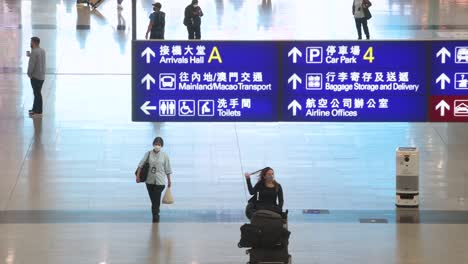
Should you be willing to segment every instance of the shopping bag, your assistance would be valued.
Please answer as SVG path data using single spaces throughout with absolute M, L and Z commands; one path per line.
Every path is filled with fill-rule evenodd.
M 174 202 L 174 200 L 171 192 L 171 188 L 168 188 L 165 193 L 163 198 L 162 201 L 163 204 L 173 204 Z

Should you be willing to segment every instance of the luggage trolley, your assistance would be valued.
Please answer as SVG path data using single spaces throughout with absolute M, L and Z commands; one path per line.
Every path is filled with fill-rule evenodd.
M 287 211 L 281 214 L 268 210 L 258 210 L 252 215 L 251 224 L 244 225 L 241 229 L 241 240 L 238 244 L 239 248 L 246 247 L 252 247 L 246 250 L 246 254 L 251 258 L 247 264 L 288 264 L 292 263 L 292 258 L 288 251 L 289 239 L 290 233 L 287 228 Z M 248 239 L 253 237 L 253 242 Z

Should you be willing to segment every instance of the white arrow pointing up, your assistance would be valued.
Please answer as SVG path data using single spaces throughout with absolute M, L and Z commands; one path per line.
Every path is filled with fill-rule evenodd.
M 302 106 L 295 100 L 291 102 L 288 106 L 288 110 L 290 110 L 292 107 L 292 112 L 293 116 L 296 116 L 297 114 L 297 109 L 302 110 Z
M 436 106 L 436 110 L 439 110 L 440 108 L 440 114 L 443 118 L 445 116 L 445 112 L 446 110 L 450 110 L 450 105 L 443 100 L 439 102 Z
M 147 74 L 141 81 L 141 82 L 143 85 L 146 81 L 146 89 L 149 90 L 150 90 L 151 86 L 151 83 L 155 84 L 155 79 L 149 74 Z
M 450 78 L 444 73 L 443 73 L 436 79 L 436 83 L 441 83 L 441 90 L 445 90 L 445 86 L 447 82 L 449 85 L 451 82 Z
M 451 53 L 444 47 L 441 49 L 440 49 L 436 55 L 437 57 L 441 57 L 441 63 L 444 64 L 446 63 L 446 57 L 451 57 Z
M 140 109 L 147 115 L 150 115 L 150 112 L 147 110 L 155 110 L 157 109 L 156 106 L 149 106 L 150 102 L 151 101 L 146 101 L 141 107 Z
M 297 86 L 297 82 L 298 83 L 302 84 L 302 80 L 298 75 L 294 73 L 288 80 L 288 84 L 292 82 L 293 84 L 293 90 L 296 90 Z
M 141 57 L 145 57 L 146 55 L 146 62 L 147 64 L 151 63 L 151 57 L 155 57 L 156 56 L 154 52 L 151 48 L 148 47 L 141 53 Z
M 298 49 L 295 47 L 289 51 L 288 56 L 289 57 L 293 56 L 293 63 L 297 63 L 297 59 L 298 57 L 302 57 L 302 52 Z

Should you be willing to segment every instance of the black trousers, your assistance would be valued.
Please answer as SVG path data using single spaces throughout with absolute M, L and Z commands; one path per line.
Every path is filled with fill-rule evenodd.
M 150 35 L 150 39 L 164 39 L 164 32 L 158 31 L 151 31 Z
M 364 34 L 365 33 L 367 39 L 371 38 L 370 37 L 367 20 L 366 18 L 355 18 L 356 27 L 359 39 L 362 39 L 362 31 L 361 26 L 364 30 Z
M 188 35 L 188 39 L 201 39 L 201 29 L 200 25 L 196 26 L 187 26 Z
M 148 192 L 152 205 L 152 210 L 153 220 L 159 220 L 159 216 L 161 200 L 161 196 L 165 186 L 163 185 L 146 184 L 146 185 Z
M 40 80 L 33 78 L 31 78 L 31 85 L 33 90 L 34 96 L 34 100 L 32 110 L 33 112 L 38 114 L 42 114 L 43 110 L 43 101 L 41 92 L 44 81 L 45 80 Z

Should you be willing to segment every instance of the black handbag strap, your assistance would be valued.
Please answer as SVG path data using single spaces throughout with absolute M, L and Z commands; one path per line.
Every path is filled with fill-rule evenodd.
M 148 155 L 146 159 L 145 163 L 149 163 L 149 159 L 150 157 L 151 151 L 148 151 Z

